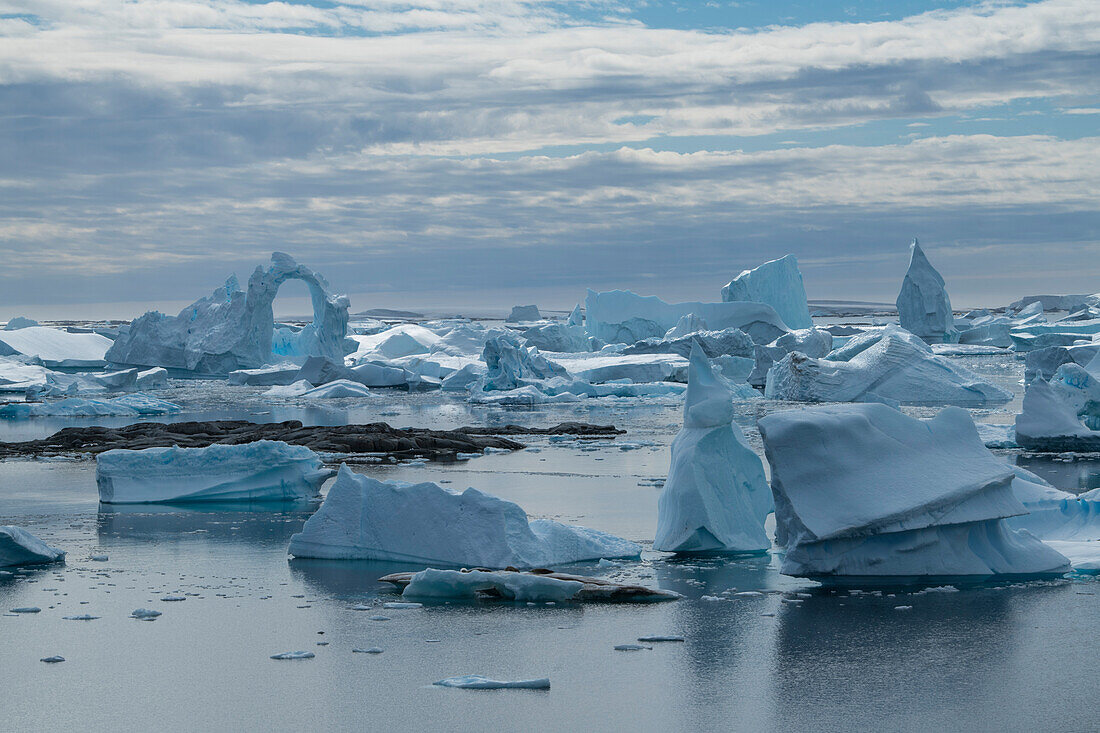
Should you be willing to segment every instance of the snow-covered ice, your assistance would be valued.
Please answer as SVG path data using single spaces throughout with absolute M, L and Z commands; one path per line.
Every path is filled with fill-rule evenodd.
M 298 557 L 375 560 L 422 563 L 426 566 L 504 568 L 510 566 L 521 568 L 543 567 L 603 558 L 637 557 L 642 549 L 638 545 L 600 531 L 546 520 L 528 521 L 526 513 L 518 505 L 471 488 L 459 493 L 429 482 L 415 484 L 385 482 L 354 473 L 343 465 L 319 510 L 307 520 L 301 532 L 291 537 L 289 553 Z
M 55 328 L 39 326 L 33 326 L 11 331 L 0 331 L 0 356 L 21 355 L 37 358 L 47 368 L 57 368 L 102 367 L 105 363 L 105 355 L 113 343 L 110 339 L 95 333 L 72 333 Z
M 733 421 L 733 396 L 727 381 L 715 373 L 700 347 L 691 351 L 683 426 L 672 443 L 670 470 L 658 501 L 658 525 L 653 549 L 674 552 L 764 552 L 772 545 L 762 526 L 765 518 L 773 509 L 772 499 L 760 459 L 750 448 L 741 430 Z
M 161 447 L 138 450 L 111 450 L 97 455 L 96 477 L 101 501 L 108 503 L 138 503 L 216 501 L 281 501 L 316 497 L 324 481 L 333 475 L 333 470 L 324 468 L 320 458 L 310 449 L 277 441 L 257 441 L 239 445 L 217 444 L 202 448 Z
M 768 372 L 765 396 L 771 399 L 817 402 L 878 402 L 912 404 L 981 406 L 1001 404 L 1010 401 L 1013 395 L 946 358 L 936 356 L 925 342 L 903 329 L 890 325 L 883 331 L 878 339 L 846 361 L 817 360 L 794 351 L 775 363 Z
M 968 412 L 949 406 L 929 420 L 917 420 L 883 404 L 825 406 L 770 414 L 758 421 L 772 473 L 772 486 L 776 507 L 776 539 L 786 550 L 781 573 L 823 579 L 862 578 L 1032 576 L 1057 575 L 1069 570 L 1068 561 L 1031 535 L 1011 529 L 1003 520 L 1028 511 L 1012 492 L 1015 473 L 982 445 Z
M 8 525 L 0 526 L 0 567 L 8 567 L 52 563 L 64 560 L 66 552 L 50 546 L 31 533 L 19 527 Z
M 1025 449 L 1051 452 L 1080 451 L 1100 451 L 1100 355 L 1086 369 L 1072 362 L 1060 365 L 1049 383 L 1038 378 L 1027 387 L 1023 401 L 1022 412 L 1016 418 L 1016 442 Z
M 813 326 L 809 311 L 802 276 L 798 268 L 797 258 L 793 255 L 787 255 L 782 258 L 766 262 L 756 268 L 743 271 L 722 289 L 722 300 L 727 302 L 734 301 L 750 301 L 768 304 L 775 310 L 790 329 L 807 329 Z

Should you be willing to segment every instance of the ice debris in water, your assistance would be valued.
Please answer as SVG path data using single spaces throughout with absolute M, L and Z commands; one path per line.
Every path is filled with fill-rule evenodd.
M 303 446 L 293 446 L 283 442 L 262 440 L 240 445 L 216 444 L 201 448 L 157 447 L 140 450 L 110 450 L 98 455 L 96 475 L 101 502 L 110 503 L 147 503 L 181 501 L 275 501 L 317 497 L 321 484 L 335 472 L 324 467 L 318 454 Z
M 622 644 L 614 646 L 614 650 L 619 651 L 628 651 L 651 650 L 652 647 L 645 646 L 638 644 Z
M 658 526 L 653 549 L 674 552 L 764 552 L 772 545 L 762 525 L 774 506 L 760 459 L 749 447 L 741 430 L 733 421 L 732 393 L 727 381 L 715 372 L 701 349 L 696 344 L 691 351 L 683 426 L 672 444 L 670 470 L 658 501 Z
M 423 604 L 416 602 L 384 602 L 383 607 L 387 609 L 413 609 L 422 608 Z
M 384 652 L 383 648 L 375 647 L 365 649 L 355 648 L 351 649 L 353 653 L 380 654 Z
M 786 548 L 781 573 L 818 579 L 953 576 L 986 577 L 1002 575 L 1059 576 L 1070 568 L 1065 558 L 1028 533 L 1014 531 L 1002 520 L 1028 511 L 1012 493 L 1013 471 L 982 445 L 969 413 L 959 408 L 945 408 L 931 420 L 917 420 L 882 404 L 824 406 L 768 415 L 758 422 L 771 472 L 776 505 L 776 542 Z
M 50 546 L 29 532 L 19 527 L 4 524 L 0 529 L 0 567 L 8 567 L 52 563 L 62 561 L 66 552 Z
M 10 609 L 10 613 L 21 614 L 36 614 L 41 612 L 41 608 L 34 606 L 29 606 L 27 607 L 19 607 Z
M 367 559 L 442 565 L 446 567 L 521 568 L 544 567 L 602 558 L 637 557 L 642 550 L 638 545 L 600 531 L 543 520 L 529 521 L 522 507 L 469 487 L 462 494 L 429 482 L 414 484 L 381 481 L 354 473 L 344 465 L 320 508 L 307 520 L 301 532 L 292 536 L 288 550 L 293 556 L 335 559 Z
M 466 675 L 448 678 L 432 683 L 438 686 L 467 689 L 487 690 L 504 689 L 527 689 L 546 690 L 550 689 L 550 678 L 543 678 L 509 681 L 496 680 L 480 675 Z
M 279 660 L 311 659 L 315 657 L 315 653 L 308 651 L 290 651 L 271 655 L 270 659 Z
M 131 617 L 140 620 L 152 620 L 163 614 L 161 612 L 154 610 L 140 608 L 135 610 L 131 613 Z
M 671 635 L 652 635 L 650 636 L 637 637 L 639 642 L 649 643 L 670 642 L 684 642 L 686 637 Z
M 80 614 L 82 615 L 64 616 L 62 620 L 85 621 L 96 620 L 100 618 L 100 617 L 88 614 Z
M 59 655 L 55 655 L 49 657 L 41 658 L 40 661 L 46 663 L 60 663 L 66 661 L 65 658 Z

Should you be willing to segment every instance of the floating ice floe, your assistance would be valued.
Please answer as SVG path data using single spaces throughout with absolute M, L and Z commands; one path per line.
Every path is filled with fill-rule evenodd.
M 526 573 L 496 572 L 475 570 L 468 572 L 452 570 L 427 569 L 413 575 L 410 582 L 403 590 L 402 596 L 417 598 L 475 599 L 489 595 L 512 601 L 558 602 L 573 599 L 585 584 L 578 581 L 570 581 Z
M 1002 404 L 1011 400 L 1012 394 L 945 358 L 936 356 L 925 342 L 903 329 L 891 325 L 886 328 L 875 341 L 845 362 L 811 358 L 795 351 L 775 363 L 768 372 L 765 396 L 771 399 L 817 402 L 877 402 L 910 404 L 983 406 Z
M 912 256 L 896 303 L 901 327 L 927 341 L 934 343 L 954 342 L 958 340 L 958 331 L 955 326 L 953 313 L 943 278 L 929 262 L 915 238 L 910 247 Z
M 314 652 L 304 651 L 292 651 L 273 654 L 270 658 L 274 660 L 292 660 L 311 659 L 315 657 Z
M 1027 387 L 1023 401 L 1022 412 L 1017 416 L 1015 428 L 1017 443 L 1024 449 L 1048 452 L 1085 451 L 1100 451 L 1100 356 L 1094 358 L 1087 369 L 1073 363 L 1062 364 L 1049 382 L 1037 379 Z
M 931 420 L 916 420 L 882 404 L 824 406 L 771 414 L 758 421 L 771 471 L 776 508 L 776 541 L 787 549 L 781 569 L 783 574 L 835 581 L 951 577 L 977 579 L 998 576 L 1056 576 L 1069 570 L 1068 560 L 1029 534 L 1011 529 L 1004 520 L 1028 512 L 1013 492 L 1014 472 L 983 447 L 968 413 L 961 408 L 947 407 Z
M 327 399 L 353 397 L 368 397 L 372 396 L 371 390 L 362 384 L 348 380 L 340 379 L 309 390 L 301 394 L 302 398 L 311 399 Z
M 318 455 L 308 448 L 275 441 L 263 440 L 239 445 L 217 444 L 202 448 L 157 447 L 140 450 L 111 450 L 98 454 L 96 475 L 100 499 L 104 503 L 139 503 L 217 501 L 278 501 L 313 498 L 317 496 L 324 481 L 334 474 L 334 470 L 324 468 Z
M 465 675 L 443 679 L 432 684 L 439 686 L 466 689 L 488 690 L 507 689 L 525 689 L 546 690 L 550 689 L 550 678 L 544 678 L 509 681 L 496 680 L 479 675 Z
M 50 563 L 63 561 L 66 553 L 48 545 L 31 533 L 19 527 L 8 525 L 0 526 L 0 567 L 7 567 Z
M 49 368 L 67 368 L 100 367 L 105 365 L 105 355 L 113 342 L 104 336 L 94 333 L 72 333 L 59 329 L 40 326 L 33 326 L 16 330 L 0 332 L 0 356 L 21 355 L 36 358 L 43 365 Z
M 149 609 L 139 608 L 132 611 L 131 616 L 132 618 L 140 620 L 154 620 L 163 614 L 158 611 Z
M 793 254 L 782 258 L 766 262 L 754 269 L 743 271 L 722 289 L 722 300 L 726 302 L 735 301 L 752 301 L 770 305 L 790 329 L 809 329 L 813 324 L 809 311 L 802 276 L 798 268 L 797 260 Z
M 117 364 L 164 367 L 204 374 L 227 374 L 234 370 L 256 368 L 272 361 L 274 325 L 272 304 L 281 285 L 292 278 L 305 282 L 312 296 L 314 321 L 296 334 L 293 348 L 284 347 L 282 356 L 304 357 L 314 355 L 341 361 L 349 350 L 346 343 L 349 301 L 346 296 L 330 294 L 328 283 L 322 276 L 283 253 L 274 253 L 267 267 L 258 266 L 249 279 L 247 292 L 241 290 L 235 276 L 211 295 L 198 300 L 173 317 L 152 311 L 133 321 L 118 337 L 105 355 L 107 361 Z
M 522 568 L 543 567 L 603 558 L 637 557 L 642 549 L 636 544 L 600 531 L 543 520 L 528 521 L 526 513 L 517 504 L 468 488 L 461 494 L 430 482 L 412 484 L 379 481 L 342 467 L 319 510 L 307 520 L 301 532 L 291 538 L 289 551 L 293 556 L 336 559 L 362 559 L 422 563 L 429 565 L 501 568 L 510 566 Z
M 0 418 L 57 417 L 112 416 L 135 417 L 142 415 L 168 414 L 180 411 L 180 406 L 139 392 L 114 398 L 99 400 L 75 397 L 46 402 L 20 403 L 10 403 L 0 407 Z
M 691 351 L 683 426 L 672 443 L 670 470 L 658 501 L 658 525 L 653 549 L 664 551 L 689 553 L 712 552 L 764 552 L 772 545 L 763 527 L 765 517 L 773 510 L 772 499 L 760 459 L 749 447 L 740 428 L 733 421 L 732 391 L 725 380 L 714 372 L 700 347 Z
M 628 291 L 597 292 L 589 290 L 586 299 L 586 330 L 589 335 L 607 343 L 620 343 L 633 344 L 644 339 L 662 337 L 686 315 L 694 314 L 703 319 L 711 330 L 740 329 L 750 336 L 755 343 L 768 344 L 790 329 L 770 305 L 746 301 L 711 303 L 693 302 L 670 304 L 654 296 L 640 296 Z

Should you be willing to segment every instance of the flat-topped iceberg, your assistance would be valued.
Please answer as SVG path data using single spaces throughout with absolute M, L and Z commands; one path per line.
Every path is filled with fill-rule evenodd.
M 136 417 L 143 415 L 171 414 L 182 410 L 178 405 L 141 393 L 133 393 L 110 399 L 94 399 L 75 397 L 40 403 L 35 402 L 13 403 L 0 406 L 0 418 L 11 419 L 39 417 L 79 417 L 102 416 Z
M 19 527 L 8 525 L 0 526 L 0 567 L 6 567 L 52 563 L 63 560 L 66 552 L 50 546 L 31 533 Z
M 575 580 L 566 580 L 527 573 L 499 572 L 476 570 L 465 572 L 454 570 L 428 568 L 413 575 L 409 583 L 403 590 L 402 595 L 410 598 L 465 599 L 477 599 L 489 593 L 504 600 L 540 602 L 559 602 L 573 599 L 585 584 Z
M 334 474 L 334 470 L 324 468 L 318 455 L 308 448 L 277 441 L 262 440 L 238 445 L 216 444 L 201 448 L 158 447 L 139 450 L 110 450 L 98 455 L 96 474 L 100 500 L 105 503 L 137 503 L 223 501 L 282 501 L 315 498 L 323 482 Z
M 640 296 L 628 291 L 597 292 L 589 289 L 585 302 L 586 320 L 585 327 L 589 335 L 607 343 L 623 343 L 632 344 L 647 338 L 661 338 L 686 315 L 694 314 L 700 318 L 713 330 L 736 328 L 745 332 L 757 343 L 768 344 L 790 329 L 770 305 L 746 301 L 711 303 L 691 302 L 670 304 L 654 296 Z
M 913 335 L 895 326 L 888 326 L 871 344 L 845 362 L 811 358 L 795 351 L 774 363 L 767 374 L 765 396 L 771 399 L 817 402 L 877 402 L 910 404 L 979 406 L 1002 404 L 1011 400 L 1012 394 L 944 357 L 936 356 L 928 345 Z
M 1013 492 L 1014 471 L 983 447 L 969 414 L 961 408 L 947 407 L 930 420 L 917 420 L 883 404 L 823 406 L 768 415 L 758 422 L 769 462 L 776 509 L 776 540 L 786 548 L 781 573 L 827 580 L 962 578 L 1059 575 L 1069 570 L 1068 560 L 1029 534 L 1012 530 L 1003 519 L 1028 512 Z
M 72 333 L 54 328 L 39 326 L 31 326 L 14 330 L 0 332 L 0 356 L 20 355 L 37 358 L 42 365 L 51 368 L 83 368 L 105 366 L 105 354 L 114 342 L 98 333 Z
M 722 300 L 726 302 L 737 301 L 750 301 L 768 304 L 775 310 L 790 329 L 808 329 L 813 325 L 809 311 L 802 276 L 798 268 L 797 258 L 793 255 L 787 255 L 782 258 L 766 262 L 754 269 L 743 271 L 722 289 Z
M 528 521 L 525 511 L 516 504 L 471 488 L 459 493 L 429 482 L 415 484 L 384 482 L 354 473 L 343 465 L 319 510 L 305 522 L 302 532 L 292 536 L 288 552 L 297 557 L 390 561 L 448 567 L 519 568 L 545 567 L 603 558 L 637 557 L 642 549 L 638 545 L 600 531 L 543 520 Z
M 539 309 L 536 305 L 515 305 L 512 309 L 509 315 L 505 320 L 510 323 L 537 321 L 542 319 Z
M 105 356 L 109 362 L 128 365 L 164 367 L 204 374 L 223 375 L 235 370 L 257 368 L 271 361 L 274 329 L 273 302 L 281 285 L 288 280 L 295 279 L 305 282 L 311 292 L 314 320 L 295 335 L 296 345 L 283 344 L 282 356 L 304 357 L 317 355 L 340 361 L 349 350 L 346 343 L 349 301 L 346 296 L 331 294 L 326 279 L 284 253 L 274 253 L 267 268 L 258 266 L 249 279 L 247 292 L 241 290 L 234 276 L 211 295 L 198 300 L 173 317 L 152 311 L 133 321 L 127 330 L 121 332 Z
M 958 332 L 955 326 L 953 313 L 943 278 L 927 259 L 917 240 L 911 243 L 911 259 L 896 303 L 901 327 L 931 343 L 957 342 Z
M 1053 452 L 1078 451 L 1100 451 L 1100 357 L 1095 357 L 1088 369 L 1073 363 L 1062 364 L 1049 382 L 1037 379 L 1027 386 L 1021 412 L 1016 419 L 1016 440 L 1020 447 L 1030 450 Z
M 771 546 L 763 521 L 773 509 L 773 502 L 760 459 L 749 447 L 741 430 L 733 421 L 732 390 L 723 378 L 715 373 L 700 347 L 696 346 L 690 354 L 683 426 L 672 443 L 670 469 L 658 502 L 658 525 L 653 548 L 657 550 L 686 553 L 731 552 L 764 552 Z

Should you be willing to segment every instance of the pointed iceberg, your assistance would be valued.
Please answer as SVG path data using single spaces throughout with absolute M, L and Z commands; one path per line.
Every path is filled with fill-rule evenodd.
M 883 404 L 823 406 L 768 415 L 758 422 L 770 466 L 776 510 L 776 540 L 787 549 L 780 572 L 789 575 L 836 581 L 852 580 L 893 582 L 906 579 L 982 579 L 995 576 L 1057 576 L 1069 570 L 1068 560 L 1028 533 L 1012 530 L 1003 519 L 1028 512 L 1013 493 L 1014 471 L 984 448 L 968 412 L 951 406 L 929 420 L 917 420 Z
M 658 502 L 658 528 L 653 546 L 655 550 L 686 553 L 729 552 L 758 553 L 772 546 L 763 526 L 765 518 L 773 510 L 773 502 L 760 459 L 749 447 L 741 430 L 733 421 L 732 390 L 724 379 L 715 373 L 701 348 L 696 343 L 690 354 L 683 426 L 672 444 L 670 470 Z
M 529 521 L 523 509 L 514 503 L 471 488 L 459 493 L 429 482 L 414 484 L 378 480 L 353 472 L 343 465 L 321 508 L 307 520 L 301 532 L 290 538 L 289 553 L 297 557 L 374 560 L 423 564 L 431 567 L 535 568 L 608 558 L 637 557 L 642 549 L 638 545 L 600 531 L 543 520 Z
M 953 313 L 943 278 L 928 260 L 916 239 L 911 243 L 911 259 L 896 303 L 901 327 L 930 343 L 952 343 L 958 341 L 958 332 L 955 326 Z
M 743 271 L 721 290 L 723 302 L 746 301 L 764 303 L 771 306 L 790 329 L 807 329 L 813 326 L 807 303 L 803 281 L 795 255 L 787 255 L 781 258 L 767 262 L 754 269 Z

